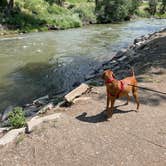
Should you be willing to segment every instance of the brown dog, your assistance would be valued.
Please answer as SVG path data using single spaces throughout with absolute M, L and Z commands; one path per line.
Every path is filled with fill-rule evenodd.
M 104 79 L 106 87 L 107 99 L 106 112 L 106 116 L 107 114 L 108 118 L 112 116 L 114 107 L 115 100 L 120 97 L 125 96 L 127 97 L 127 101 L 126 106 L 128 103 L 130 98 L 129 93 L 132 91 L 135 101 L 137 104 L 137 112 L 139 108 L 138 92 L 137 91 L 137 81 L 135 77 L 134 71 L 132 68 L 132 75 L 133 76 L 129 77 L 124 78 L 126 79 L 120 80 L 115 79 L 115 77 L 114 73 L 110 70 L 108 70 L 104 71 L 102 78 Z M 110 100 L 111 102 L 111 107 L 109 107 L 110 105 Z

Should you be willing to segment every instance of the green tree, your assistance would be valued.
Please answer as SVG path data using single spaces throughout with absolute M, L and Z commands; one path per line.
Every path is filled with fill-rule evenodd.
M 149 0 L 149 12 L 151 15 L 155 15 L 155 14 L 157 10 L 157 2 L 159 1 L 155 0 Z
M 163 14 L 166 12 L 166 0 L 162 0 L 162 2 L 160 8 L 160 13 Z
M 6 10 L 8 14 L 14 7 L 14 0 L 0 0 L 0 10 L 1 12 L 5 10 L 5 12 Z
M 96 4 L 96 9 L 97 17 L 99 22 L 104 23 L 112 22 L 125 20 L 130 18 L 131 16 L 135 11 L 138 7 L 139 5 L 139 1 L 135 0 L 100 0 L 100 1 L 98 0 Z
M 130 14 L 134 14 L 136 10 L 137 10 L 141 3 L 141 0 L 131 0 L 130 5 L 131 3 L 130 9 L 129 10 Z

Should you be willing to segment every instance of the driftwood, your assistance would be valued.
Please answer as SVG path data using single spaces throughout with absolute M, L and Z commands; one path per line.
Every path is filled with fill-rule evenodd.
M 65 96 L 65 100 L 68 102 L 72 102 L 75 98 L 80 96 L 84 93 L 89 89 L 89 86 L 87 84 L 83 83 L 82 84 L 73 90 Z

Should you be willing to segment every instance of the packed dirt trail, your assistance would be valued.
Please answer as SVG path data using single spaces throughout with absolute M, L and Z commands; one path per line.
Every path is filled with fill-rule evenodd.
M 112 166 L 166 166 L 166 95 L 162 94 L 162 93 L 166 92 L 166 86 L 165 82 L 166 78 L 166 70 L 162 65 L 160 66 L 151 65 L 143 74 L 142 70 L 140 75 L 137 69 L 140 67 L 138 64 L 138 68 L 136 66 L 136 75 L 140 86 L 159 91 L 158 93 L 151 91 L 143 90 L 139 89 L 140 108 L 139 112 L 135 112 L 136 106 L 132 96 L 128 106 L 124 105 L 126 99 L 120 100 L 116 100 L 116 107 L 112 118 L 107 122 L 103 114 L 106 104 L 105 85 L 93 87 L 90 93 L 85 94 L 76 100 L 75 104 L 65 109 L 62 113 L 62 118 L 55 121 L 44 123 L 29 135 L 20 135 L 15 142 L 1 148 L 0 153 L 0 166 L 40 166 Z M 158 53 L 156 49 L 156 55 Z

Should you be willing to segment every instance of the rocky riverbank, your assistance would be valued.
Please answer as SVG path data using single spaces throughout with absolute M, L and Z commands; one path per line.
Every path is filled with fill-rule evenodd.
M 145 70 L 154 65 L 160 67 L 161 64 L 162 68 L 164 66 L 166 61 L 165 60 L 166 53 L 165 52 L 165 41 L 166 29 L 161 29 L 160 31 L 149 34 L 135 39 L 133 43 L 134 44 L 129 45 L 127 49 L 123 49 L 117 52 L 111 60 L 104 63 L 97 69 L 88 74 L 85 79 L 89 82 L 88 80 L 90 80 L 94 78 L 98 78 L 104 70 L 109 69 L 113 70 L 116 74 L 119 79 L 120 79 L 130 74 L 130 70 L 133 66 L 137 74 L 141 74 L 147 71 Z M 158 50 L 158 54 L 156 56 L 155 51 Z M 94 79 L 93 82 L 95 84 Z M 141 69 L 143 68 L 144 70 Z

